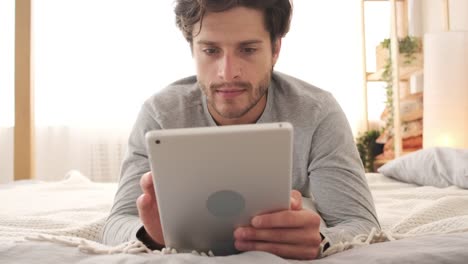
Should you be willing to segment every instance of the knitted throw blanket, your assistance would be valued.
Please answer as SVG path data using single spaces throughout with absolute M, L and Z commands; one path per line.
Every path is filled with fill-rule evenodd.
M 48 182 L 18 183 L 0 187 L 0 229 L 0 241 L 24 241 L 24 237 L 44 234 L 76 237 L 94 241 L 100 240 L 100 231 L 110 210 L 117 187 L 115 183 L 94 183 L 76 171 L 71 171 L 66 175 L 64 180 L 56 182 Z
M 80 248 L 84 252 L 100 254 L 127 253 L 141 253 L 166 254 L 178 253 L 175 249 L 165 249 L 161 251 L 151 251 L 138 241 L 132 241 L 113 247 L 100 244 L 100 232 L 111 206 L 117 186 L 115 183 L 94 183 L 78 172 L 74 171 L 67 174 L 64 180 L 57 182 L 21 184 L 13 184 L 0 187 L 0 241 L 22 241 L 26 240 L 50 241 Z M 399 182 L 379 174 L 367 174 L 367 179 L 373 195 L 379 219 L 382 226 L 382 231 L 373 230 L 368 234 L 357 235 L 352 241 L 343 241 L 332 246 L 325 252 L 325 256 L 355 247 L 397 239 L 403 239 L 407 237 L 446 233 L 468 232 L 468 191 L 457 187 L 439 188 L 428 186 L 418 186 Z M 193 252 L 197 254 L 210 255 L 210 252 L 202 253 Z

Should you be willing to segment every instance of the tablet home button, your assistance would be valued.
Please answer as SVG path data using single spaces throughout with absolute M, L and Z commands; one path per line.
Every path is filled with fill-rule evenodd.
M 231 217 L 239 215 L 243 211 L 245 207 L 245 201 L 243 197 L 238 193 L 233 191 L 227 190 L 223 190 L 211 194 L 208 199 L 206 203 L 207 208 L 209 212 L 215 216 L 220 217 Z

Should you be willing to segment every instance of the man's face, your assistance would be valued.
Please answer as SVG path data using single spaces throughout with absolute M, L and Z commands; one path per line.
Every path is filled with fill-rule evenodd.
M 203 19 L 201 30 L 197 35 L 200 23 L 194 24 L 193 55 L 196 63 L 198 82 L 206 96 L 210 113 L 218 123 L 224 124 L 245 123 L 255 122 L 263 111 L 266 104 L 266 94 L 271 78 L 271 71 L 277 59 L 280 45 L 278 40 L 274 55 L 272 51 L 270 36 L 264 25 L 263 13 L 257 10 L 241 7 L 237 7 L 227 11 L 218 13 L 206 13 Z

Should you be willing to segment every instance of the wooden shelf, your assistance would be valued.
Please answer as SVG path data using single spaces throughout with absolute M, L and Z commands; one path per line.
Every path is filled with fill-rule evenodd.
M 396 92 L 393 95 L 393 99 L 394 120 L 393 125 L 394 129 L 393 138 L 396 139 L 393 149 L 394 156 L 397 158 L 401 156 L 403 151 L 402 149 L 400 113 L 400 98 L 399 93 L 408 90 L 404 87 L 408 85 L 401 83 L 410 79 L 411 76 L 423 71 L 422 55 L 418 58 L 410 63 L 406 61 L 402 54 L 395 53 L 386 55 L 382 50 L 376 50 L 376 64 L 377 68 L 376 72 L 369 72 L 366 67 L 366 40 L 365 33 L 366 29 L 365 22 L 365 2 L 385 2 L 389 3 L 390 11 L 390 26 L 391 24 L 390 45 L 390 49 L 398 50 L 399 39 L 408 35 L 408 0 L 361 0 L 361 7 L 362 13 L 361 18 L 362 30 L 363 34 L 362 38 L 363 58 L 363 71 L 362 75 L 364 84 L 363 93 L 365 103 L 364 108 L 365 117 L 367 118 L 367 129 L 369 129 L 368 110 L 368 82 L 385 82 L 382 77 L 388 59 L 393 66 L 393 76 L 390 77 L 393 84 L 393 88 Z M 376 167 L 386 163 L 390 160 L 377 161 Z
M 404 67 L 400 68 L 400 80 L 409 80 L 410 77 L 415 74 L 424 72 L 423 71 L 423 69 L 415 66 L 416 67 Z M 372 82 L 383 82 L 382 76 L 384 72 L 384 69 L 381 69 L 376 72 L 367 72 L 366 75 L 367 81 Z

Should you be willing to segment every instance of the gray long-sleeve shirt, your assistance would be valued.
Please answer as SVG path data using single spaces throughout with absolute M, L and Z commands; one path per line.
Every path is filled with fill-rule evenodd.
M 304 197 L 309 197 L 314 200 L 316 208 L 326 225 L 321 225 L 320 232 L 329 239 L 331 245 L 343 240 L 348 240 L 358 234 L 367 233 L 374 227 L 380 228 L 370 192 L 364 176 L 364 172 L 352 135 L 349 125 L 343 112 L 331 94 L 302 81 L 281 73 L 274 72 L 268 92 L 266 108 L 256 123 L 289 122 L 294 126 L 294 141 L 292 187 L 300 191 Z M 217 126 L 207 109 L 206 98 L 197 85 L 196 77 L 192 76 L 178 81 L 148 99 L 143 105 L 129 138 L 127 154 L 123 162 L 119 186 L 110 215 L 106 222 L 103 232 L 103 243 L 113 245 L 136 239 L 136 233 L 142 227 L 135 201 L 142 193 L 139 184 L 140 177 L 150 170 L 144 136 L 149 130 L 191 127 Z

